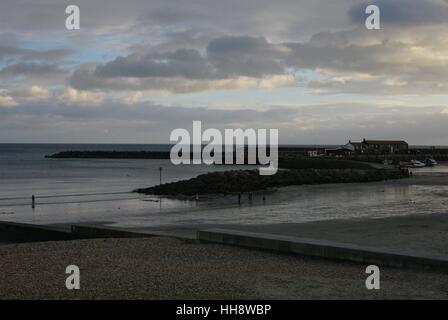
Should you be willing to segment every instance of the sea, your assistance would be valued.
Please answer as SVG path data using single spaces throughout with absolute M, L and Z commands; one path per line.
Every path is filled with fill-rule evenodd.
M 245 198 L 242 205 L 237 205 L 234 198 L 222 198 L 218 202 L 207 199 L 198 201 L 171 199 L 132 193 L 134 189 L 159 185 L 161 167 L 163 183 L 188 179 L 211 171 L 240 170 L 241 166 L 174 165 L 168 160 L 138 159 L 49 159 L 44 156 L 67 150 L 144 151 L 169 151 L 170 145 L 68 144 L 0 144 L 0 220 L 39 224 L 82 223 L 96 223 L 114 226 L 129 227 L 188 226 L 192 225 L 258 224 L 293 223 L 333 219 L 374 218 L 400 215 L 442 212 L 448 207 L 448 187 L 444 185 L 416 185 L 385 183 L 308 186 L 299 186 L 265 195 L 265 201 L 257 198 L 250 204 Z M 448 165 L 441 164 L 435 168 L 425 168 L 415 174 L 441 175 L 448 177 Z M 36 199 L 35 208 L 30 204 L 33 194 Z

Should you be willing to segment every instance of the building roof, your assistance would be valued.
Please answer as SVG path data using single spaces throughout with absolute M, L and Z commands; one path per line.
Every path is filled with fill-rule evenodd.
M 408 143 L 402 140 L 364 140 L 365 143 L 370 144 L 381 144 L 385 145 L 396 144 L 406 144 Z

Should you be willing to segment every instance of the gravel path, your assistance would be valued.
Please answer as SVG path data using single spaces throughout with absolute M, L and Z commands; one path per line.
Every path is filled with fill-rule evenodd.
M 4 245 L 0 246 L 0 298 L 39 299 L 216 299 L 257 299 L 261 298 L 284 299 L 321 299 L 331 298 L 350 299 L 411 298 L 424 299 L 429 298 L 448 299 L 448 275 L 407 271 L 385 268 L 381 269 L 381 290 L 369 291 L 365 289 L 365 266 L 361 265 L 296 257 L 210 244 L 192 244 L 169 238 L 151 238 L 147 239 L 103 239 Z M 78 265 L 81 271 L 81 290 L 71 292 L 65 288 L 65 267 L 71 264 Z

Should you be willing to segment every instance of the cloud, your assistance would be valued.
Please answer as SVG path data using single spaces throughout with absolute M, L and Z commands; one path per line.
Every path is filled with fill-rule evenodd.
M 38 101 L 44 101 L 48 100 L 51 96 L 49 91 L 47 88 L 37 85 L 33 85 L 25 89 L 11 90 L 9 93 L 15 100 L 20 102 L 29 101 L 33 102 Z
M 23 49 L 13 46 L 4 45 L 0 45 L 0 59 L 2 59 L 9 56 L 23 55 L 24 54 L 27 52 L 25 49 Z
M 119 57 L 107 63 L 96 65 L 84 65 L 75 70 L 69 80 L 70 85 L 77 90 L 141 90 L 162 91 L 176 93 L 184 93 L 211 90 L 222 90 L 248 88 L 272 88 L 290 85 L 294 84 L 293 76 L 285 72 L 282 62 L 286 57 L 288 49 L 283 46 L 270 43 L 263 38 L 244 36 L 227 36 L 214 39 L 208 43 L 204 55 L 195 49 L 182 49 L 166 52 L 133 53 L 125 57 Z
M 206 59 L 201 56 L 198 51 L 190 49 L 181 49 L 173 52 L 163 54 L 157 53 L 148 54 L 142 57 L 134 54 L 127 57 L 119 57 L 112 61 L 97 67 L 95 72 L 97 76 L 104 77 L 133 77 L 142 78 L 157 77 L 161 78 L 168 77 L 183 77 L 191 79 L 207 79 L 213 77 L 213 72 Z
M 113 78 L 97 77 L 94 70 L 82 69 L 84 70 L 78 70 L 70 77 L 69 82 L 70 86 L 77 90 L 96 90 L 106 92 L 109 94 L 114 91 L 148 91 L 154 94 L 159 94 L 163 95 L 170 94 L 183 94 L 206 91 L 219 90 L 249 89 L 256 88 L 272 89 L 282 87 L 292 86 L 296 83 L 294 77 L 290 75 L 274 75 L 261 78 L 257 78 L 241 76 L 223 79 L 189 79 L 178 77 L 148 78 Z
M 125 103 L 130 104 L 135 104 L 141 101 L 143 97 L 143 93 L 140 91 L 135 91 L 137 92 L 132 92 L 124 98 Z
M 0 76 L 4 76 L 13 77 L 17 76 L 34 77 L 56 76 L 64 73 L 63 69 L 62 71 L 56 64 L 34 63 L 24 62 L 22 63 L 18 63 L 9 65 L 0 70 Z
M 401 137 L 419 143 L 446 139 L 443 124 L 447 121 L 445 108 L 433 105 L 448 94 L 448 37 L 447 1 L 438 0 L 376 1 L 382 11 L 382 31 L 368 31 L 364 26 L 366 0 L 285 0 L 229 1 L 191 0 L 169 2 L 162 0 L 135 1 L 101 0 L 77 0 L 81 10 L 81 30 L 69 33 L 64 27 L 65 5 L 57 0 L 49 0 L 38 4 L 31 0 L 4 0 L 0 6 L 0 106 L 0 138 L 5 139 L 64 139 L 89 142 L 99 135 L 98 142 L 149 142 L 148 132 L 155 132 L 153 141 L 165 142 L 171 127 L 189 125 L 194 118 L 203 120 L 211 126 L 278 126 L 284 142 L 335 143 L 361 136 L 377 138 Z M 394 95 L 386 99 L 410 101 L 405 95 L 417 95 L 421 108 L 383 108 L 374 102 L 386 98 L 378 95 Z M 269 108 L 263 97 L 290 106 Z M 309 101 L 334 101 L 342 103 L 330 105 L 319 104 L 303 107 Z M 176 108 L 178 100 L 183 106 L 203 104 L 203 108 Z M 371 100 L 373 104 L 353 104 L 355 100 Z M 261 110 L 247 109 L 245 102 Z M 148 102 L 153 99 L 170 107 Z M 221 105 L 220 111 L 211 107 Z M 106 128 L 109 134 L 103 137 Z
M 191 128 L 192 120 L 201 120 L 204 128 L 216 128 L 222 130 L 226 128 L 275 128 L 279 129 L 281 143 L 342 144 L 350 139 L 355 140 L 364 138 L 381 139 L 404 139 L 413 144 L 443 144 L 448 138 L 445 128 L 448 115 L 443 113 L 444 107 L 431 106 L 411 107 L 389 104 L 350 103 L 334 104 L 322 104 L 299 106 L 295 105 L 286 107 L 272 106 L 263 111 L 248 108 L 228 109 L 218 109 L 202 107 L 187 108 L 175 106 L 165 106 L 148 102 L 125 105 L 119 102 L 106 99 L 99 103 L 93 103 L 80 99 L 73 99 L 71 104 L 43 103 L 30 102 L 8 109 L 0 108 L 0 140 L 4 141 L 5 137 L 14 137 L 23 141 L 44 142 L 91 142 L 94 136 L 96 142 L 131 143 L 168 143 L 169 133 L 176 128 Z M 109 135 L 103 135 L 105 127 L 109 130 Z
M 44 100 L 48 99 L 49 95 L 49 93 L 47 89 L 36 85 L 34 86 L 32 86 L 29 90 L 29 96 L 33 99 Z
M 42 61 L 52 61 L 59 60 L 75 53 L 74 49 L 64 48 L 56 48 L 45 50 L 37 50 L 29 49 L 11 45 L 0 45 L 0 60 L 7 58 L 12 58 L 19 59 L 22 61 L 29 61 L 33 60 Z
M 8 95 L 3 92 L 0 92 L 0 107 L 5 108 L 9 108 L 14 107 L 18 105 L 16 101 L 12 97 Z
M 448 41 L 440 36 L 448 30 L 446 27 L 425 27 L 411 30 L 396 29 L 385 32 L 371 32 L 365 29 L 360 29 L 341 32 L 324 32 L 314 35 L 308 42 L 292 43 L 286 44 L 292 52 L 287 63 L 292 67 L 311 70 L 320 76 L 316 79 L 310 79 L 311 88 L 319 87 L 323 91 L 326 87 L 328 92 L 347 93 L 371 93 L 376 92 L 380 94 L 421 94 L 442 93 L 448 86 L 448 59 L 446 55 L 448 48 Z
M 253 77 L 260 77 L 268 75 L 279 74 L 284 73 L 285 66 L 281 63 L 285 56 L 285 52 L 286 48 L 270 43 L 264 38 L 260 37 L 259 38 L 247 36 L 225 36 L 210 41 L 207 48 L 207 55 L 212 65 L 222 74 L 228 76 L 233 76 L 238 75 Z
M 104 94 L 99 92 L 79 91 L 75 89 L 68 87 L 70 88 L 66 88 L 64 92 L 57 96 L 57 100 L 61 103 L 70 105 L 73 104 L 77 104 L 83 106 L 96 106 L 101 104 L 104 100 Z
M 81 66 L 70 77 L 69 82 L 76 90 L 146 90 L 183 93 L 213 90 L 270 87 L 295 86 L 299 83 L 319 93 L 361 93 L 393 94 L 442 93 L 448 87 L 448 59 L 445 53 L 448 49 L 448 40 L 441 35 L 437 36 L 432 27 L 418 29 L 410 33 L 405 30 L 392 30 L 382 33 L 377 33 L 361 28 L 338 32 L 320 32 L 312 36 L 308 41 L 273 43 L 262 37 L 240 36 L 225 36 L 210 40 L 202 52 L 198 49 L 182 49 L 166 52 L 133 53 L 99 65 Z M 295 75 L 302 75 L 310 70 L 317 76 L 292 79 Z M 448 32 L 448 26 L 444 29 L 437 27 L 438 31 L 443 30 Z
M 448 87 L 447 41 L 445 35 L 448 30 L 446 3 L 441 0 L 378 1 L 386 26 L 379 33 L 364 29 L 365 12 L 358 12 L 366 7 L 364 1 L 344 1 L 330 4 L 319 1 L 305 1 L 299 4 L 292 0 L 282 0 L 274 4 L 264 0 L 242 4 L 232 0 L 233 5 L 216 2 L 213 6 L 207 1 L 186 1 L 175 5 L 157 0 L 153 0 L 144 4 L 132 3 L 126 6 L 116 3 L 122 12 L 122 17 L 112 13 L 118 20 L 115 30 L 120 30 L 118 35 L 110 35 L 110 23 L 98 26 L 107 19 L 103 11 L 99 14 L 97 23 L 89 15 L 99 9 L 97 1 L 81 2 L 79 6 L 90 9 L 82 18 L 87 30 L 94 29 L 99 40 L 117 47 L 126 47 L 128 52 L 113 58 L 111 51 L 105 52 L 99 46 L 94 60 L 88 67 L 83 63 L 74 63 L 66 59 L 74 52 L 64 47 L 42 50 L 23 48 L 12 42 L 5 42 L 0 48 L 0 57 L 15 57 L 13 63 L 8 62 L 0 72 L 2 76 L 36 78 L 42 75 L 63 75 L 66 69 L 73 68 L 67 81 L 75 90 L 100 91 L 147 91 L 163 93 L 178 93 L 283 86 L 305 86 L 317 93 L 369 93 L 388 94 L 443 93 Z M 313 32 L 293 34 L 297 27 L 302 25 L 297 16 L 313 26 Z M 324 5 L 340 18 L 335 18 L 324 10 L 317 10 Z M 350 19 L 348 24 L 342 21 L 348 12 Z M 40 12 L 39 7 L 33 7 L 29 12 Z M 236 21 L 239 16 L 245 16 L 245 21 Z M 404 28 L 400 28 L 401 24 L 412 21 Z M 225 15 L 231 8 L 233 15 Z M 61 58 L 64 63 L 54 63 Z M 7 5 L 16 8 L 12 2 Z M 99 52 L 105 54 L 101 59 Z
M 160 78 L 175 77 L 181 77 L 189 79 L 223 79 L 236 76 L 259 77 L 284 73 L 284 67 L 279 61 L 284 55 L 286 49 L 267 42 L 264 38 L 245 36 L 226 36 L 214 39 L 209 42 L 204 56 L 195 49 L 179 49 L 175 51 L 162 53 L 158 52 L 143 55 L 133 54 L 126 57 L 119 57 L 112 61 L 97 67 L 95 72 L 98 77 L 130 77 L 145 78 L 156 77 Z

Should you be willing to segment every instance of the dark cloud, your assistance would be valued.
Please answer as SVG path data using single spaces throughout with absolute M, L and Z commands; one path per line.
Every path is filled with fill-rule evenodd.
M 208 30 L 195 30 L 188 28 L 190 29 L 178 31 L 164 31 L 162 43 L 158 44 L 154 44 L 150 39 L 146 39 L 139 43 L 131 46 L 130 49 L 134 52 L 147 52 L 149 47 L 154 52 L 158 52 L 162 53 L 175 51 L 179 49 L 195 49 L 197 50 L 206 47 L 208 43 L 211 39 L 216 38 L 216 35 L 214 35 Z
M 52 61 L 59 60 L 75 53 L 75 50 L 67 48 L 57 48 L 45 50 L 34 50 L 15 46 L 7 45 L 0 45 L 0 60 L 7 58 L 16 59 L 14 60 L 31 61 L 33 60 L 38 61 Z
M 26 53 L 27 52 L 25 49 L 17 48 L 19 47 L 10 46 L 0 45 L 0 59 L 10 56 L 22 55 Z
M 281 61 L 285 56 L 275 45 L 262 38 L 246 36 L 226 36 L 211 40 L 207 46 L 206 55 L 202 56 L 196 49 L 180 49 L 172 52 L 160 53 L 151 53 L 144 55 L 132 54 L 126 57 L 119 57 L 114 60 L 96 68 L 96 75 L 100 77 L 135 77 L 139 78 L 164 77 L 183 77 L 189 79 L 223 79 L 235 76 L 261 77 L 266 75 L 281 74 L 285 71 Z
M 362 73 L 370 76 L 400 78 L 401 82 L 420 81 L 432 82 L 429 86 L 440 86 L 447 82 L 444 62 L 435 66 L 417 59 L 413 49 L 432 45 L 427 35 L 421 34 L 422 42 L 411 42 L 391 33 L 390 29 L 380 33 L 382 38 L 368 41 L 373 35 L 364 29 L 365 9 L 367 2 L 349 0 L 331 4 L 327 2 L 282 0 L 274 3 L 266 0 L 248 1 L 211 2 L 204 0 L 190 0 L 167 3 L 161 0 L 141 1 L 130 1 L 124 5 L 113 0 L 114 10 L 104 9 L 106 1 L 100 0 L 88 1 L 80 0 L 83 30 L 76 33 L 86 35 L 92 28 L 109 40 L 111 31 L 119 30 L 117 40 L 122 36 L 125 42 L 135 36 L 128 44 L 132 51 L 107 61 L 97 61 L 95 70 L 75 66 L 68 81 L 74 88 L 82 90 L 143 90 L 150 89 L 180 92 L 197 91 L 217 88 L 212 82 L 208 86 L 204 81 L 236 79 L 240 77 L 249 77 L 258 79 L 300 71 L 333 72 L 335 77 L 345 77 L 349 74 Z M 380 0 L 375 3 L 380 6 L 384 22 L 390 22 L 396 25 L 409 21 L 419 24 L 445 21 L 447 3 L 440 0 L 404 0 L 390 1 Z M 38 71 L 39 67 L 29 68 L 15 66 L 20 63 L 32 61 L 49 64 L 70 54 L 70 50 L 62 48 L 43 51 L 27 49 L 4 44 L 0 48 L 0 57 L 16 57 L 15 62 L 8 61 L 4 74 L 27 69 Z M 356 26 L 354 31 L 326 31 L 307 33 L 307 38 L 288 40 L 301 20 L 308 22 L 314 30 L 329 29 L 335 20 L 334 15 L 346 18 L 347 10 Z M 354 85 L 356 80 L 345 81 L 345 87 L 321 79 L 312 79 L 312 87 L 326 88 L 330 83 L 333 89 L 350 92 L 363 87 Z M 32 19 L 42 16 L 41 11 L 55 4 L 56 0 L 49 0 L 42 6 L 23 0 L 29 7 L 26 11 L 38 30 L 40 24 Z M 16 2 L 7 0 L 2 6 L 14 15 L 18 9 Z M 47 12 L 53 15 L 64 6 L 55 6 Z M 8 21 L 9 17 L 2 12 L 0 18 Z M 117 47 L 114 39 L 108 48 Z M 110 29 L 115 18 L 116 29 Z M 298 32 L 296 37 L 303 37 L 304 33 Z M 346 25 L 339 20 L 339 27 Z M 68 38 L 75 33 L 67 33 Z M 180 79 L 186 79 L 182 85 Z M 412 37 L 413 32 L 406 35 Z
M 414 49 L 419 48 L 441 55 L 448 45 L 441 37 L 437 45 L 433 47 L 429 39 L 434 39 L 434 35 L 429 31 L 416 32 L 411 36 L 402 31 L 397 31 L 394 36 L 387 33 L 375 33 L 363 28 L 340 32 L 321 32 L 313 35 L 308 41 L 275 43 L 267 41 L 264 37 L 238 36 L 226 36 L 213 39 L 209 42 L 204 50 L 186 49 L 164 52 L 136 53 L 121 57 L 93 68 L 80 68 L 74 72 L 69 81 L 74 88 L 81 90 L 101 89 L 120 90 L 164 90 L 180 93 L 230 87 L 213 81 L 238 79 L 238 77 L 249 77 L 255 79 L 278 75 L 286 75 L 298 71 L 312 71 L 323 74 L 323 77 L 309 80 L 308 84 L 310 88 L 328 92 L 367 93 L 377 92 L 389 94 L 427 92 L 441 93 L 448 85 L 448 66 L 444 62 L 436 64 Z M 135 77 L 140 81 L 132 81 Z
M 65 58 L 76 53 L 77 52 L 73 49 L 65 48 L 54 48 L 56 49 L 51 49 L 42 51 L 32 50 L 28 50 L 24 53 L 23 58 L 25 60 L 39 60 L 52 61 L 59 60 L 63 58 Z
M 96 75 L 102 77 L 135 77 L 139 78 L 156 77 L 183 77 L 193 79 L 213 78 L 213 70 L 206 59 L 201 56 L 198 51 L 191 49 L 181 49 L 176 51 L 162 54 L 160 53 L 154 53 L 148 54 L 142 57 L 135 55 L 131 55 L 127 57 L 119 57 L 114 60 L 96 68 Z
M 65 7 L 69 4 L 75 4 L 80 7 L 82 16 L 82 27 L 89 31 L 118 26 L 127 26 L 131 32 L 135 26 L 142 26 L 152 31 L 154 27 L 169 29 L 166 31 L 181 30 L 188 28 L 197 29 L 216 34 L 243 34 L 270 35 L 274 34 L 283 35 L 303 35 L 315 28 L 336 27 L 346 19 L 343 14 L 351 0 L 339 0 L 337 4 L 330 3 L 326 0 L 301 1 L 293 0 L 278 0 L 274 2 L 270 0 L 229 0 L 225 1 L 209 0 L 185 0 L 181 1 L 151 0 L 78 0 L 73 3 L 57 0 L 36 1 L 32 0 L 2 0 L 0 14 L 0 30 L 12 30 L 25 33 L 48 32 L 64 33 Z M 315 16 L 320 17 L 320 21 L 316 21 Z
M 55 75 L 59 75 L 65 73 L 60 68 L 55 64 L 31 63 L 19 63 L 15 64 L 9 65 L 0 70 L 0 76 L 19 76 L 42 77 Z
M 270 43 L 264 38 L 259 37 L 241 36 L 237 37 L 233 36 L 225 36 L 210 41 L 207 48 L 207 54 L 210 61 L 218 71 L 225 75 L 236 76 L 240 75 L 254 77 L 261 77 L 265 75 L 280 74 L 284 72 L 284 66 L 282 63 L 285 55 L 274 45 Z
M 138 88 L 130 84 L 126 84 L 122 81 L 116 81 L 115 79 L 97 76 L 94 67 L 84 66 L 80 66 L 71 75 L 68 80 L 70 86 L 78 90 L 138 90 Z

